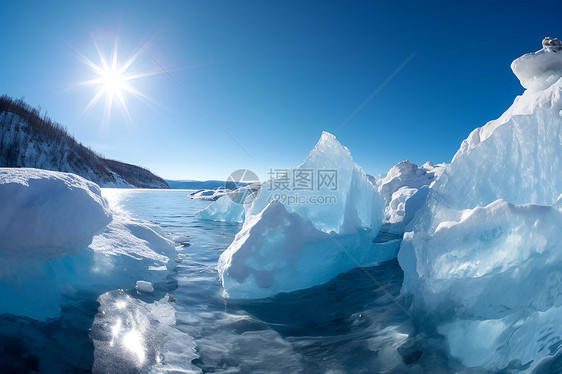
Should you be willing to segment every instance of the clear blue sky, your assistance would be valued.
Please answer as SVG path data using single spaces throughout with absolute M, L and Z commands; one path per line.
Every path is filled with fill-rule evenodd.
M 395 1 L 203 1 L 36 1 L 3 1 L 1 13 L 0 91 L 14 97 L 24 96 L 31 105 L 39 105 L 80 141 L 110 158 L 145 166 L 167 179 L 223 179 L 236 168 L 250 168 L 265 178 L 270 168 L 286 168 L 302 162 L 324 130 L 333 132 L 414 52 L 414 57 L 336 136 L 350 149 L 357 163 L 369 174 L 383 173 L 400 160 L 448 162 L 471 130 L 500 115 L 523 90 L 509 68 L 511 61 L 526 52 L 538 50 L 543 36 L 562 37 L 558 3 L 471 1 L 467 2 Z M 75 55 L 73 48 L 97 62 L 90 33 L 94 35 L 107 56 L 115 37 L 119 37 L 120 61 L 154 36 L 149 51 L 226 129 L 252 155 L 252 159 L 201 110 L 166 74 L 134 80 L 133 85 L 159 104 L 149 104 L 127 95 L 132 124 L 127 120 L 119 106 L 114 107 L 110 121 L 103 123 L 104 106 L 101 102 L 85 115 L 81 113 L 96 91 L 93 87 L 75 84 L 96 77 Z M 159 68 L 145 53 L 131 67 L 130 72 L 153 72 Z

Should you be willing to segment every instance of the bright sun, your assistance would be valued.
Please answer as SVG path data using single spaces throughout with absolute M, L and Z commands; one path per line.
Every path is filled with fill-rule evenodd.
M 118 56 L 118 43 L 116 38 L 110 60 L 105 57 L 92 35 L 92 39 L 96 48 L 99 59 L 99 63 L 97 64 L 78 52 L 78 58 L 82 61 L 96 74 L 96 78 L 80 83 L 82 84 L 98 86 L 98 90 L 84 109 L 84 114 L 94 107 L 104 95 L 105 97 L 105 103 L 104 118 L 107 122 L 110 117 L 114 99 L 118 100 L 128 118 L 132 123 L 132 119 L 126 103 L 126 94 L 129 93 L 141 99 L 152 100 L 133 87 L 130 82 L 134 80 L 156 74 L 158 73 L 151 73 L 129 74 L 128 70 L 131 66 L 147 48 L 147 43 L 123 63 L 119 65 Z
M 116 70 L 112 68 L 106 70 L 105 69 L 101 78 L 103 82 L 103 88 L 108 94 L 115 95 L 115 94 L 120 95 L 125 86 L 125 82 L 121 74 Z

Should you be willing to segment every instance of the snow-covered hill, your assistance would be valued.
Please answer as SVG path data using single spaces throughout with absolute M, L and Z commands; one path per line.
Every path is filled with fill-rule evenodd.
M 170 188 L 164 180 L 145 169 L 137 166 L 106 159 L 80 143 L 65 131 L 63 127 L 45 116 L 41 116 L 39 110 L 31 107 L 22 100 L 14 100 L 5 95 L 0 98 L 0 167 L 27 167 L 74 173 L 98 184 L 103 187 Z

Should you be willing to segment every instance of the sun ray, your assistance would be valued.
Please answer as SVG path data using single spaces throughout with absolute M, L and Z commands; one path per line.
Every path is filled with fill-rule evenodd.
M 100 89 L 96 94 L 90 101 L 83 111 L 82 114 L 82 115 L 90 111 L 93 106 L 98 102 L 102 95 L 103 95 L 104 91 L 103 89 Z
M 76 57 L 84 63 L 95 73 L 99 74 L 103 74 L 103 69 L 101 68 L 85 56 L 76 50 L 75 53 Z
M 116 70 L 117 64 L 117 55 L 118 43 L 118 39 L 116 38 L 114 42 L 114 46 L 112 58 L 112 64 L 111 68 L 114 72 Z
M 109 67 L 105 58 L 98 44 L 97 43 L 93 34 L 91 34 L 91 37 L 99 57 L 100 61 L 101 62 L 103 71 L 107 71 L 109 68 Z
M 121 105 L 130 123 L 132 124 L 133 122 L 131 115 L 126 104 L 126 102 L 124 96 L 122 92 L 121 92 L 117 95 Z
M 150 104 L 159 105 L 158 102 L 157 102 L 148 96 L 144 94 L 138 90 L 133 87 L 129 85 L 123 88 L 128 92 L 132 94 L 138 98 L 144 100 Z
M 143 44 L 139 50 L 126 60 L 126 61 L 119 70 L 120 75 L 121 74 L 125 73 L 128 69 L 142 54 L 143 53 L 150 47 L 151 43 L 154 38 L 155 37 L 150 38 L 147 42 Z
M 154 71 L 152 72 L 141 73 L 125 76 L 123 76 L 123 81 L 128 81 L 146 77 L 148 77 L 162 74 L 162 72 L 160 71 Z
M 114 93 L 108 93 L 106 101 L 105 122 L 104 120 L 104 123 L 109 123 L 109 121 L 111 114 Z

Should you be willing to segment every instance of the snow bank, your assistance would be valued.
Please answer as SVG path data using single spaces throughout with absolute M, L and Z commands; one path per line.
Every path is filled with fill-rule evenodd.
M 40 320 L 59 317 L 62 305 L 73 301 L 74 296 L 82 292 L 101 293 L 116 288 L 133 288 L 139 278 L 154 282 L 163 280 L 174 263 L 175 249 L 172 242 L 166 238 L 159 227 L 133 219 L 119 211 L 110 211 L 97 185 L 71 174 L 31 169 L 0 169 L 0 201 L 9 208 L 1 211 L 0 268 L 0 313 L 10 313 Z M 27 237 L 22 237 L 21 232 L 27 233 Z
M 560 327 L 562 246 L 559 237 L 562 227 L 561 202 L 559 197 L 562 188 L 562 120 L 560 115 L 562 79 L 557 76 L 559 53 L 546 48 L 538 52 L 518 58 L 512 66 L 524 86 L 529 87 L 500 118 L 474 131 L 464 142 L 451 163 L 429 191 L 426 204 L 420 209 L 408 227 L 398 255 L 399 262 L 404 271 L 403 293 L 412 300 L 412 311 L 427 325 L 444 335 L 451 355 L 467 366 L 491 370 L 512 369 L 530 372 L 542 358 L 554 354 L 562 332 Z
M 94 343 L 94 363 L 92 371 L 96 373 L 123 372 L 161 373 L 165 372 L 184 373 L 198 373 L 202 372 L 196 367 L 191 365 L 191 361 L 198 357 L 195 351 L 195 343 L 192 337 L 176 328 L 176 313 L 167 296 L 150 304 L 131 297 L 121 290 L 104 293 L 98 299 L 100 306 L 91 329 L 90 335 Z
M 562 56 L 560 44 L 560 40 L 547 38 L 543 42 L 543 49 L 533 53 L 529 53 L 522 56 L 512 62 L 511 67 L 513 71 L 520 81 L 522 86 L 527 89 L 533 91 L 544 89 L 562 77 Z
M 383 200 L 364 172 L 354 163 L 348 150 L 339 143 L 334 136 L 325 132 L 304 163 L 287 171 L 282 177 L 264 183 L 257 198 L 245 213 L 246 218 L 242 229 L 228 249 L 220 257 L 218 270 L 226 293 L 233 298 L 259 298 L 310 287 L 325 282 L 341 273 L 358 266 L 368 265 L 393 258 L 396 252 L 397 242 L 378 245 L 372 241 L 382 227 Z M 306 181 L 312 182 L 309 190 L 285 190 L 287 179 L 303 174 L 310 176 Z M 318 184 L 324 172 L 333 177 L 327 185 Z M 295 180 L 288 181 L 289 187 Z
M 0 250 L 1 264 L 6 265 L 9 259 L 18 260 L 24 259 L 45 260 L 76 253 L 89 245 L 94 235 L 100 233 L 111 220 L 111 215 L 107 202 L 102 198 L 100 188 L 95 184 L 73 174 L 34 169 L 0 168 Z

